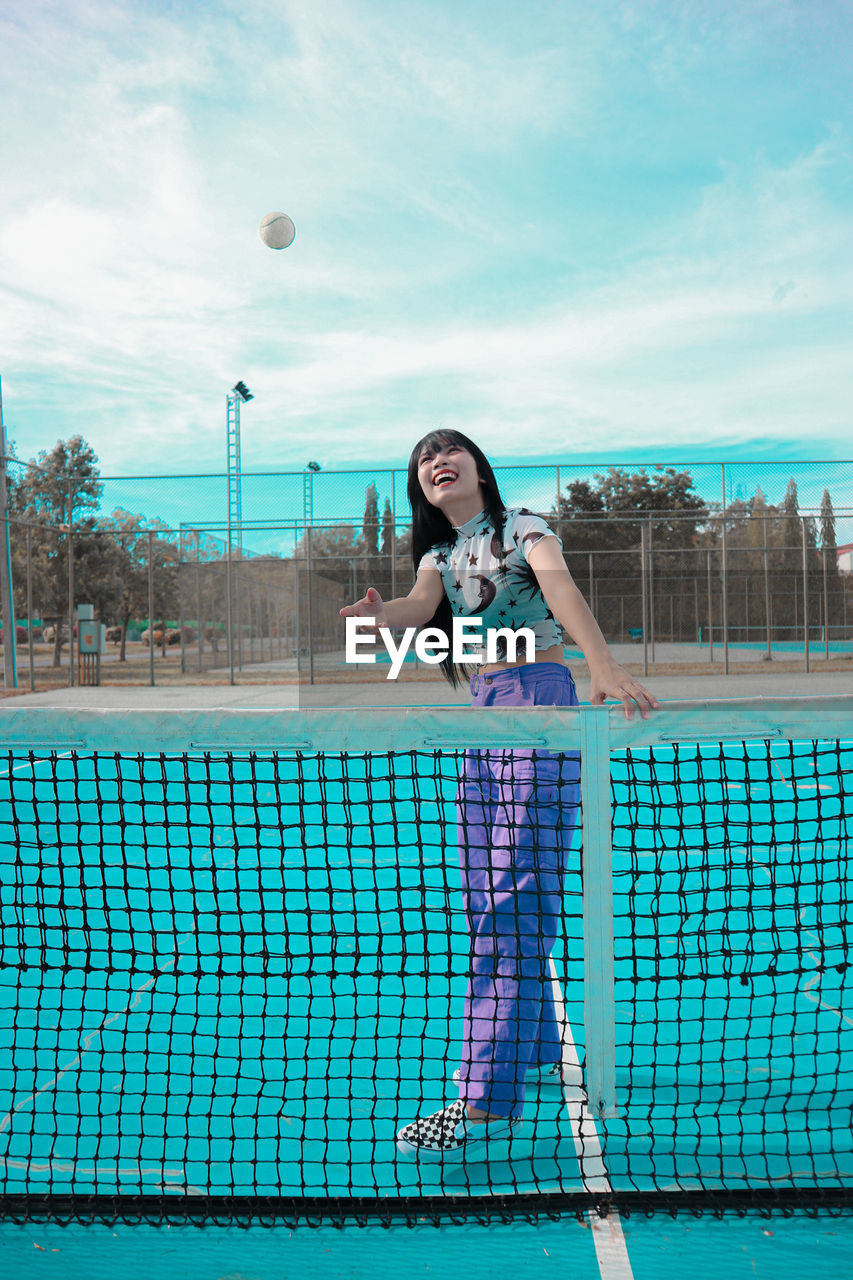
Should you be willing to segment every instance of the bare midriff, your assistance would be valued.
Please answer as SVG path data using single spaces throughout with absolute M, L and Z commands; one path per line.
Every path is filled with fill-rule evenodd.
M 544 662 L 565 664 L 564 650 L 562 644 L 556 644 L 548 648 L 537 650 L 535 654 L 535 662 Z M 523 657 L 513 662 L 499 662 L 487 664 L 480 668 L 483 674 L 517 666 L 527 665 L 525 657 Z

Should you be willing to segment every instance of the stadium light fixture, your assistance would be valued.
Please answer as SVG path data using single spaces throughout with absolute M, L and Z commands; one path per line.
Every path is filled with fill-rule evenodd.
M 236 383 L 232 390 L 237 393 L 243 403 L 246 403 L 254 398 L 253 393 L 250 392 L 245 382 L 241 380 Z

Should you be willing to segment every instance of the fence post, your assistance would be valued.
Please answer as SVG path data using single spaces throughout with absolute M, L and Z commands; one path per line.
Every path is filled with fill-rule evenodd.
M 823 594 L 824 612 L 824 628 L 825 650 L 825 660 L 829 661 L 830 653 L 829 632 L 830 632 L 827 571 L 826 554 L 826 547 L 822 546 L 822 553 Z
M 69 683 L 70 688 L 74 686 L 74 578 L 73 551 L 73 485 L 69 484 L 67 536 L 68 540 L 68 583 L 69 603 L 68 607 L 69 617 L 69 658 L 70 662 Z
M 610 752 L 608 711 L 602 708 L 582 707 L 580 713 L 583 876 L 584 1018 L 586 1057 L 586 1081 L 590 1110 L 600 1117 L 614 1116 L 616 1112 L 614 938 L 613 917 Z
M 847 597 L 846 582 L 842 579 L 841 585 L 842 619 L 842 627 L 841 636 L 843 640 L 847 640 Z
M 32 607 L 32 530 L 28 523 L 26 533 L 26 580 L 27 602 L 28 634 L 28 650 L 30 669 L 30 685 L 31 691 L 35 692 L 33 631 L 32 616 L 33 612 Z
M 808 612 L 808 575 L 806 516 L 801 518 L 802 544 L 802 571 L 803 593 L 803 624 L 804 646 L 804 670 L 807 674 L 810 670 L 809 639 Z
M 396 529 L 395 481 L 395 473 L 392 468 L 391 475 L 391 597 L 396 599 L 397 593 Z
M 186 658 L 184 633 L 185 629 L 184 620 L 184 532 L 182 524 L 179 530 L 179 560 L 178 564 L 179 590 L 179 622 L 181 654 L 181 672 L 183 676 L 186 672 Z
M 149 617 L 148 621 L 149 641 L 149 681 L 151 686 L 155 686 L 154 645 L 154 582 L 153 559 L 153 548 L 154 536 L 153 531 L 148 530 L 147 535 L 148 557 L 148 609 Z
M 769 575 L 767 537 L 767 517 L 766 512 L 762 517 L 763 539 L 764 576 L 765 588 L 765 610 L 767 657 L 768 661 L 772 660 L 771 621 L 771 599 Z
M 203 673 L 203 650 L 205 625 L 202 616 L 202 596 L 200 558 L 200 530 L 195 530 L 196 546 L 196 593 L 197 615 L 197 668 L 199 673 Z
M 655 663 L 655 616 L 653 550 L 653 535 L 651 519 L 651 514 L 648 518 L 647 550 L 648 564 L 648 589 L 647 593 L 649 609 L 649 623 L 651 658 L 652 662 Z
M 713 607 L 712 578 L 711 559 L 712 553 L 709 548 L 706 553 L 707 585 L 708 623 L 709 653 L 709 664 L 713 665 L 714 659 L 713 634 Z
M 314 627 L 313 604 L 312 566 L 311 551 L 311 540 L 312 526 L 309 525 L 306 529 L 308 592 L 308 633 L 309 655 L 309 684 L 314 685 Z
M 228 656 L 230 675 L 230 685 L 235 685 L 234 670 L 233 605 L 232 600 L 232 527 L 229 496 L 229 509 L 227 533 L 226 578 L 226 619 Z
M 235 667 L 237 671 L 242 672 L 242 554 L 242 528 L 237 535 L 239 539 L 236 550 L 237 554 L 232 556 L 232 615 L 234 639 L 233 644 Z
M 296 646 L 296 658 L 297 684 L 301 683 L 302 659 L 302 621 L 300 560 L 294 552 L 295 599 L 296 603 L 295 618 Z
M 2 390 L 0 387 L 0 506 L 3 522 L 2 570 L 0 570 L 0 589 L 4 643 L 4 682 L 7 689 L 17 687 L 16 640 L 16 628 L 12 580 L 10 524 L 9 519 L 6 462 L 6 440 L 2 412 Z
M 724 663 L 724 674 L 729 675 L 729 653 L 727 575 L 728 570 L 727 549 L 727 516 L 725 462 L 721 466 L 722 488 L 722 620 Z
M 253 597 L 255 578 L 256 559 L 246 556 L 243 575 L 243 594 L 245 610 L 248 651 L 248 664 L 252 666 L 255 662 L 255 632 L 257 628 L 256 603 Z
M 556 530 L 558 537 L 562 537 L 561 531 L 560 508 L 560 465 L 556 464 L 556 500 L 555 504 Z
M 646 540 L 645 523 L 641 521 L 641 589 L 642 613 L 643 661 L 644 676 L 648 677 L 648 590 L 646 556 Z

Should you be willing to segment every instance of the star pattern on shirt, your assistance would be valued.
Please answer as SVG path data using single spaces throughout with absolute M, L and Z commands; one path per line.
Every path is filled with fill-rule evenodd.
M 530 625 L 536 632 L 539 645 L 558 642 L 555 635 L 559 628 L 552 612 L 548 607 L 535 574 L 527 559 L 527 549 L 551 532 L 539 517 L 525 508 L 507 510 L 503 531 L 498 533 L 490 518 L 485 514 L 472 529 L 457 529 L 453 540 L 437 543 L 429 553 L 434 565 L 440 570 L 444 587 L 454 615 L 467 617 L 480 615 L 484 625 L 514 629 Z M 506 655 L 505 642 L 498 640 L 498 653 L 502 660 Z
M 520 593 L 520 599 L 515 602 L 520 604 L 524 599 L 531 600 L 535 599 L 537 595 L 541 595 L 541 588 L 535 573 L 531 566 L 525 562 L 524 566 L 519 568 L 516 575 L 516 584 Z

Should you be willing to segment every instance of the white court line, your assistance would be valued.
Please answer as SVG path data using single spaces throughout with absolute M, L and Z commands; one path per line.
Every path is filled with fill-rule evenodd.
M 555 1008 L 563 1029 L 562 1042 L 563 1093 L 571 1121 L 575 1149 L 585 1190 L 609 1195 L 611 1187 L 604 1162 L 600 1136 L 595 1118 L 589 1110 L 582 1072 L 553 958 L 549 960 Z M 594 1211 L 588 1212 L 601 1280 L 634 1280 L 620 1217 L 614 1209 L 605 1218 Z
M 11 777 L 12 774 L 18 773 L 28 769 L 32 770 L 34 766 L 43 763 L 50 762 L 51 756 L 37 756 L 31 761 L 27 760 L 18 765 L 14 766 L 9 770 L 5 769 L 0 771 L 0 777 Z M 56 752 L 57 759 L 66 759 L 71 757 L 72 751 Z
M 840 1021 L 853 1027 L 853 1019 L 840 1008 L 827 1003 L 819 993 L 812 992 L 811 988 L 820 983 L 821 975 L 819 968 L 820 962 L 819 956 L 804 946 L 804 954 L 808 956 L 815 966 L 816 973 L 802 985 L 798 984 L 798 989 L 810 1002 L 823 1009 L 836 1015 Z M 755 871 L 760 871 L 772 887 L 774 882 L 771 870 L 763 863 L 759 862 L 753 858 L 749 858 L 749 863 Z M 805 906 L 798 915 L 797 920 L 804 935 L 813 937 L 817 945 L 820 946 L 820 936 L 813 930 L 807 929 L 804 924 L 804 918 L 806 911 Z
M 83 1056 L 109 1025 L 124 1017 L 137 1005 L 143 992 L 154 986 L 159 977 L 177 963 L 177 954 L 171 962 L 162 966 L 159 971 L 132 991 L 132 999 L 121 1009 L 114 1013 L 83 1039 L 82 1046 L 74 1057 L 65 1063 L 57 1073 L 38 1089 L 22 1097 L 18 1103 L 0 1119 L 0 1132 L 9 1127 L 15 1114 L 48 1090 L 52 1089 L 66 1073 L 82 1063 Z M 187 934 L 182 937 L 189 937 L 193 934 Z
M 806 998 L 819 1007 L 836 1015 L 840 1021 L 853 1027 L 853 1019 L 837 1006 L 829 1005 L 819 994 L 811 992 L 811 988 L 820 983 L 821 979 L 821 973 L 819 969 L 820 961 L 819 956 L 804 947 L 804 952 L 815 965 L 816 971 L 814 975 L 801 989 Z M 813 931 L 804 929 L 804 933 L 811 935 L 819 945 L 820 939 Z M 800 914 L 799 923 L 803 923 L 802 918 L 805 912 L 805 907 Z
M 157 1181 L 157 1185 L 170 1186 L 177 1182 L 184 1186 L 185 1180 L 183 1167 L 176 1169 L 165 1168 L 158 1166 L 147 1168 L 136 1162 L 126 1167 L 104 1160 L 86 1165 L 73 1160 L 57 1159 L 37 1160 L 15 1159 L 1 1157 L 0 1168 L 16 1172 L 47 1173 L 51 1174 L 66 1173 L 94 1179 L 109 1174 L 113 1179 L 132 1178 L 142 1181 L 146 1177 Z

